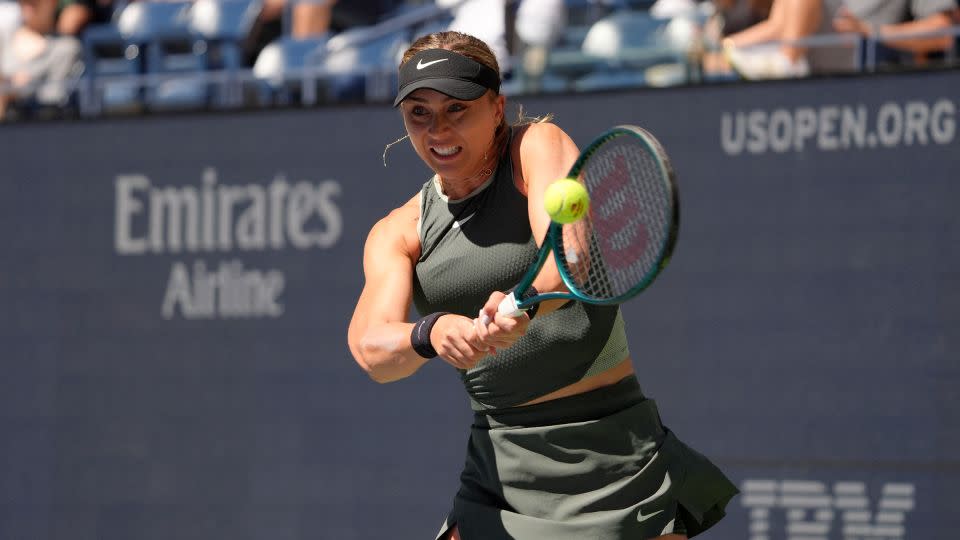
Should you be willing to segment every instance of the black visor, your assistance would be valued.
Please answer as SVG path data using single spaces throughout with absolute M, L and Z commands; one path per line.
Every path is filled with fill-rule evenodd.
M 496 71 L 467 57 L 446 49 L 429 49 L 416 54 L 399 69 L 399 90 L 393 106 L 397 106 L 416 89 L 426 88 L 433 89 L 456 99 L 471 101 L 479 98 L 489 89 L 499 93 L 500 77 Z

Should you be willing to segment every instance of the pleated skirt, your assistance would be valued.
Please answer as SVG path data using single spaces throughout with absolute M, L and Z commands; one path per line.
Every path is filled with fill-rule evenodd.
M 634 375 L 613 385 L 579 395 L 524 407 L 476 412 L 469 440 L 465 465 L 453 506 L 436 538 L 440 539 L 456 524 L 463 540 L 537 539 L 570 540 L 594 540 L 647 539 L 673 533 L 695 536 L 721 520 L 726 505 L 739 491 L 709 459 L 692 449 L 662 425 L 655 401 L 645 398 Z

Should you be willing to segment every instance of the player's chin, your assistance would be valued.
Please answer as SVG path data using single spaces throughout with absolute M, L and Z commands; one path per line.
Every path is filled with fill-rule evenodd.
M 431 168 L 446 177 L 457 178 L 465 175 L 463 170 L 462 160 L 459 156 L 455 159 L 437 159 L 432 154 L 429 162 Z

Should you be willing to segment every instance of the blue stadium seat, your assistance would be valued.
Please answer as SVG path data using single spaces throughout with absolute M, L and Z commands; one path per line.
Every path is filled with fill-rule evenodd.
M 206 42 L 190 27 L 191 2 L 160 2 L 142 1 L 129 4 L 117 16 L 117 27 L 126 42 L 142 48 L 143 52 L 142 73 L 155 79 L 146 89 L 143 96 L 147 107 L 160 109 L 205 106 L 207 102 L 207 89 L 203 74 L 207 67 L 207 55 Z
M 396 69 L 402 53 L 411 43 L 408 31 L 402 30 L 383 35 L 373 34 L 375 27 L 363 27 L 348 30 L 332 37 L 325 45 L 313 51 L 307 59 L 306 65 L 321 69 L 327 98 L 338 101 L 385 101 L 393 92 L 396 86 Z
M 195 0 L 190 10 L 189 25 L 191 31 L 201 38 L 206 45 L 207 70 L 218 72 L 216 80 L 210 82 L 207 86 L 211 102 L 214 106 L 222 108 L 242 104 L 242 82 L 237 72 L 243 68 L 243 45 L 262 7 L 262 0 Z
M 81 110 L 96 112 L 103 110 L 111 111 L 133 109 L 141 105 L 141 88 L 137 81 L 129 78 L 140 75 L 143 71 L 141 49 L 136 44 L 127 42 L 115 25 L 111 24 L 88 25 L 83 34 L 82 39 L 84 54 L 84 75 L 81 83 L 88 91 L 81 95 L 87 99 L 81 106 Z
M 601 60 L 615 67 L 632 68 L 642 68 L 664 60 L 673 60 L 676 56 L 675 51 L 663 36 L 668 21 L 653 18 L 648 13 L 639 11 L 621 11 L 599 20 L 591 26 L 585 37 L 581 48 L 585 55 Z
M 546 69 L 547 74 L 564 77 L 571 81 L 570 89 L 585 91 L 646 85 L 645 71 L 654 66 L 682 62 L 683 54 L 667 31 L 671 22 L 653 18 L 645 11 L 624 9 L 603 17 L 592 23 L 586 32 L 579 47 L 566 46 L 552 51 Z
M 210 67 L 216 69 L 239 69 L 241 65 L 241 44 L 248 34 L 263 4 L 260 0 L 195 0 L 190 10 L 189 27 L 193 32 L 204 39 L 208 46 L 207 53 Z
M 330 38 L 330 33 L 303 39 L 296 39 L 289 37 L 282 37 L 263 48 L 253 65 L 253 74 L 259 85 L 263 100 L 279 104 L 290 104 L 302 89 L 303 73 L 307 57 L 325 45 Z
M 619 11 L 628 10 L 647 11 L 657 0 L 564 0 L 569 23 L 576 26 L 587 26 L 606 16 Z

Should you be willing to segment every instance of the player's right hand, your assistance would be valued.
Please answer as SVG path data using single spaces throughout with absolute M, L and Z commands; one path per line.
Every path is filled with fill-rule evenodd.
M 488 300 L 481 310 L 478 317 L 473 321 L 478 340 L 478 347 L 483 348 L 491 348 L 493 352 L 511 347 L 517 340 L 525 334 L 531 320 L 525 313 L 518 316 L 503 315 L 499 313 L 499 306 L 506 296 L 504 292 L 494 291 L 490 296 Z
M 431 330 L 430 340 L 439 357 L 449 364 L 459 369 L 469 369 L 473 367 L 482 359 L 488 355 L 489 349 L 481 345 L 472 319 L 454 314 L 447 314 L 439 318 Z

